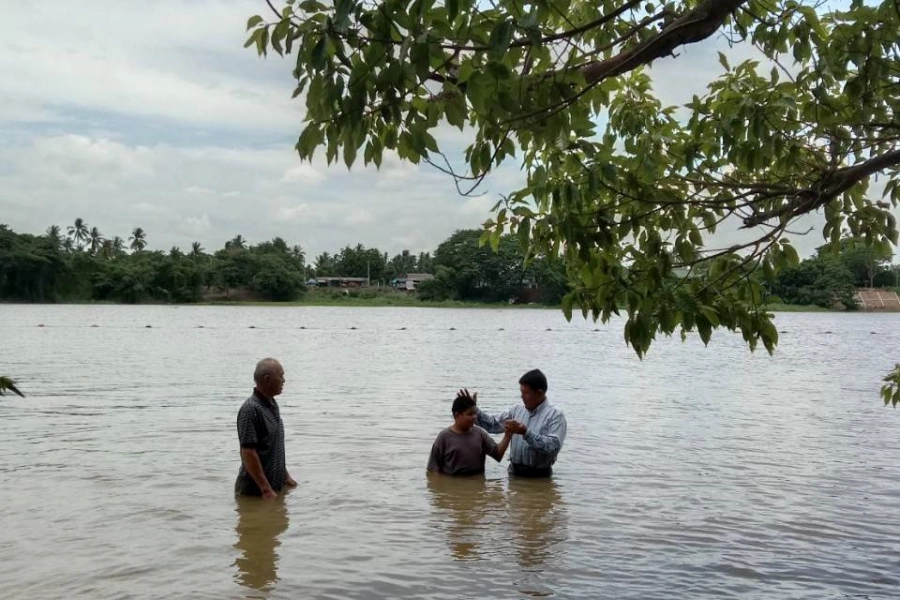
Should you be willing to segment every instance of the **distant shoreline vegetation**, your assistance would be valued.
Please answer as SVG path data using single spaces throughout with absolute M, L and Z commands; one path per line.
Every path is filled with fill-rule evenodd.
M 459 230 L 439 245 L 433 253 L 404 251 L 391 258 L 376 248 L 348 245 L 335 254 L 322 253 L 309 265 L 303 248 L 279 237 L 252 246 L 239 234 L 211 254 L 195 241 L 187 253 L 175 246 L 167 252 L 147 250 L 147 234 L 140 226 L 133 229 L 127 243 L 122 237 L 108 238 L 79 218 L 64 233 L 59 226 L 50 226 L 44 235 L 20 234 L 0 223 L 0 302 L 151 304 L 286 304 L 300 306 L 414 306 L 462 308 L 479 307 L 536 306 L 560 308 L 570 288 L 562 261 L 538 255 L 527 264 L 521 242 L 512 235 L 501 236 L 495 250 L 481 243 L 481 230 Z M 900 267 L 890 265 L 890 258 L 848 237 L 835 254 L 822 249 L 798 265 L 781 270 L 769 290 L 767 310 L 776 312 L 858 308 L 857 288 L 876 287 L 897 291 L 900 280 Z M 668 283 L 678 286 L 677 278 Z
M 525 254 L 517 238 L 503 235 L 496 249 L 480 244 L 481 230 L 458 230 L 433 251 L 414 254 L 406 249 L 392 258 L 385 252 L 358 244 L 345 247 L 335 254 L 322 253 L 309 265 L 303 247 L 289 244 L 280 237 L 253 245 L 239 234 L 211 254 L 198 242 L 191 243 L 188 253 L 175 246 L 167 252 L 147 250 L 147 232 L 135 227 L 127 242 L 121 237 L 108 238 L 79 218 L 64 232 L 60 226 L 52 226 L 42 235 L 20 234 L 0 223 L 0 301 L 51 303 L 112 302 L 126 304 L 188 304 L 213 301 L 297 302 L 309 297 L 308 302 L 323 303 L 357 297 L 395 305 L 423 302 L 506 304 L 513 302 L 558 306 L 569 288 L 561 261 L 538 257 L 525 264 Z

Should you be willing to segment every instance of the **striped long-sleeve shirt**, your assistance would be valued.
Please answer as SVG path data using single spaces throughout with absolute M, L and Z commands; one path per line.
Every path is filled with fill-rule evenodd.
M 512 419 L 524 424 L 528 432 L 524 435 L 514 435 L 509 448 L 510 463 L 541 469 L 550 467 L 554 464 L 566 437 L 567 423 L 562 411 L 545 400 L 533 412 L 529 412 L 523 404 L 518 404 L 506 411 L 495 416 L 489 415 L 478 409 L 477 413 L 476 424 L 491 433 L 501 433 L 504 429 L 503 422 Z

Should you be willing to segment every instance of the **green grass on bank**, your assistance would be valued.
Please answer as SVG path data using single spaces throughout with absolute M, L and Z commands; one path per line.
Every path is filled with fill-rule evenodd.
M 416 295 L 389 289 L 335 289 L 311 289 L 300 299 L 287 302 L 273 302 L 248 299 L 220 299 L 201 302 L 202 305 L 225 306 L 313 306 L 340 307 L 345 306 L 358 307 L 418 307 L 441 308 L 529 308 L 560 309 L 559 305 L 533 304 L 486 303 L 453 300 L 439 301 L 420 301 Z M 771 305 L 767 308 L 773 312 L 828 312 L 831 310 L 812 305 L 789 305 L 780 303 Z
M 511 305 L 507 303 L 484 303 L 452 300 L 438 301 L 427 301 L 419 300 L 416 295 L 392 290 L 377 291 L 371 290 L 346 290 L 336 289 L 324 290 L 314 289 L 308 291 L 301 299 L 285 302 L 272 302 L 246 299 L 238 300 L 222 299 L 202 302 L 199 304 L 218 306 L 227 305 L 250 306 L 314 306 L 337 307 L 347 306 L 356 307 L 415 307 L 448 308 L 559 308 L 554 306 L 532 304 L 526 305 Z
M 290 307 L 413 307 L 462 309 L 466 308 L 485 308 L 546 309 L 561 310 L 560 305 L 542 304 L 485 303 L 469 301 L 448 300 L 444 301 L 420 301 L 416 295 L 388 288 L 342 289 L 333 288 L 319 289 L 309 289 L 301 298 L 293 301 L 279 302 L 259 300 L 245 293 L 233 293 L 228 297 L 209 297 L 201 302 L 184 304 L 184 306 L 257 306 Z M 791 305 L 774 302 L 767 307 L 770 312 L 842 312 L 811 305 Z M 59 304 L 116 305 L 121 303 L 106 301 L 73 301 Z M 165 302 L 148 302 L 142 304 L 165 305 Z M 0 301 L 0 304 L 10 303 Z

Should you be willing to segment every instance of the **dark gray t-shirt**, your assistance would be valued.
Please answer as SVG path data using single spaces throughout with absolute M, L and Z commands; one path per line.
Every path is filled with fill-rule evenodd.
M 488 454 L 495 457 L 498 445 L 485 430 L 477 426 L 473 426 L 470 430 L 464 433 L 457 433 L 448 428 L 440 432 L 433 445 L 427 469 L 433 471 L 450 475 L 467 475 L 485 473 L 485 458 Z
M 284 429 L 277 403 L 263 398 L 255 393 L 244 402 L 239 411 L 237 419 L 237 430 L 241 448 L 254 448 L 259 456 L 266 478 L 274 491 L 279 491 L 284 487 L 286 468 L 284 441 Z M 261 495 L 261 491 L 242 463 L 236 484 L 236 493 L 246 495 Z

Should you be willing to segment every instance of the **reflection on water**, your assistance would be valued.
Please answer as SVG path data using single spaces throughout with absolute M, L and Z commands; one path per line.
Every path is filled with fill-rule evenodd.
M 539 571 L 547 570 L 560 561 L 560 546 L 567 539 L 567 519 L 566 508 L 557 484 L 552 478 L 532 479 L 511 476 L 508 483 L 508 499 L 509 517 L 515 532 L 516 555 L 520 565 L 524 571 Z
M 280 537 L 288 528 L 289 515 L 283 494 L 276 499 L 267 501 L 257 497 L 237 496 L 236 501 L 237 523 L 235 529 L 238 538 L 234 546 L 242 554 L 234 561 L 237 568 L 236 580 L 251 592 L 270 592 L 279 580 L 278 571 L 279 556 L 277 550 L 281 544 Z M 248 597 L 267 597 L 263 594 Z
M 513 532 L 513 552 L 520 567 L 520 580 L 516 583 L 521 594 L 539 597 L 558 595 L 558 580 L 554 575 L 563 564 L 563 548 L 568 536 L 568 521 L 566 507 L 557 484 L 552 478 L 531 479 L 511 476 L 508 482 L 507 501 L 509 518 Z
M 453 477 L 436 474 L 428 474 L 428 488 L 434 513 L 433 521 L 443 528 L 452 557 L 459 561 L 498 560 L 517 566 L 514 584 L 520 594 L 532 596 L 545 596 L 559 593 L 555 574 L 563 567 L 564 549 L 568 539 L 568 512 L 559 485 L 552 479 L 531 479 L 512 477 L 507 480 L 486 480 L 484 476 L 468 477 Z
M 444 524 L 452 556 L 459 560 L 477 560 L 496 548 L 485 547 L 484 540 L 490 538 L 487 528 L 497 525 L 496 515 L 504 508 L 505 496 L 501 481 L 488 481 L 481 475 L 469 477 L 454 477 L 432 473 L 428 473 L 428 488 L 431 493 L 431 500 L 436 513 L 434 521 Z
M 482 541 L 501 537 L 509 540 L 514 548 L 518 562 L 525 569 L 539 570 L 558 556 L 555 547 L 566 540 L 567 534 L 567 518 L 565 505 L 557 483 L 552 479 L 530 479 L 510 477 L 509 481 L 487 480 L 482 476 L 472 477 L 450 477 L 429 473 L 428 484 L 432 504 L 436 512 L 436 522 L 445 523 L 449 543 L 454 557 L 461 560 L 474 559 L 499 549 L 482 547 Z M 500 536 L 489 528 L 503 529 Z

